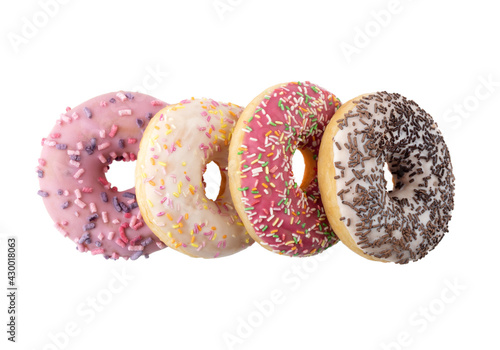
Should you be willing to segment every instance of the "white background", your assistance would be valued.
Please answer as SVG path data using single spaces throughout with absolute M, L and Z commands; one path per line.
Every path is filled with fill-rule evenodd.
M 360 1 L 222 0 L 219 14 L 212 0 L 186 1 L 121 1 L 74 0 L 46 9 L 35 0 L 5 2 L 0 14 L 1 31 L 0 100 L 1 126 L 0 219 L 0 349 L 7 349 L 208 349 L 491 349 L 498 346 L 499 313 L 498 248 L 500 241 L 498 219 L 498 142 L 500 82 L 500 61 L 498 8 L 495 1 L 371 0 Z M 237 255 L 217 260 L 192 259 L 168 249 L 136 262 L 112 261 L 75 252 L 73 243 L 56 232 L 39 196 L 35 170 L 42 137 L 47 135 L 61 112 L 90 98 L 113 90 L 143 88 L 150 94 L 171 103 L 193 96 L 245 104 L 270 85 L 293 80 L 310 80 L 334 92 L 343 102 L 363 93 L 381 90 L 398 92 L 416 101 L 436 119 L 450 148 L 456 177 L 456 207 L 450 230 L 436 250 L 421 261 L 402 266 L 372 262 L 357 256 L 340 243 L 316 258 L 293 259 L 275 255 L 256 245 Z M 18 344 L 6 342 L 6 235 L 16 235 L 19 240 Z M 125 183 L 134 184 L 131 171 L 123 175 Z M 114 274 L 126 275 L 128 279 L 121 284 Z

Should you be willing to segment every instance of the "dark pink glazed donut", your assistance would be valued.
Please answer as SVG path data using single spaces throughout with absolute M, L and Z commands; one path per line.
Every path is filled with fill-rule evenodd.
M 267 249 L 282 255 L 303 257 L 318 254 L 339 241 L 329 224 L 324 210 L 318 185 L 316 159 L 323 133 L 328 123 L 340 105 L 340 101 L 335 95 L 320 87 L 309 82 L 291 82 L 268 88 L 247 105 L 235 127 L 229 151 L 229 174 L 231 195 L 236 209 L 252 238 Z M 302 184 L 295 183 L 292 167 L 292 158 L 297 149 L 303 153 L 306 167 Z
M 37 170 L 40 186 L 38 193 L 43 199 L 45 205 L 58 230 L 77 244 L 77 249 L 82 252 L 90 251 L 94 255 L 102 255 L 106 258 L 118 259 L 120 257 L 133 260 L 150 254 L 165 247 L 150 230 L 142 219 L 135 197 L 135 187 L 121 193 L 108 182 L 105 175 L 113 161 L 135 161 L 141 137 L 150 119 L 167 104 L 148 95 L 120 91 L 99 96 L 84 103 L 73 109 L 67 108 L 66 113 L 62 114 L 48 137 L 41 140 L 43 147 Z M 133 174 L 125 175 L 130 177 L 133 184 Z

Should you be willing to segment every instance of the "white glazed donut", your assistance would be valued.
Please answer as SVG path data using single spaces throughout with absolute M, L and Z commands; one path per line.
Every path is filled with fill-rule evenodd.
M 404 264 L 421 259 L 440 242 L 448 228 L 448 224 L 454 204 L 454 177 L 448 149 L 441 134 L 431 116 L 414 102 L 396 93 L 379 92 L 360 96 L 346 103 L 336 112 L 323 137 L 318 161 L 320 190 L 328 218 L 339 238 L 352 250 L 368 259 Z M 384 176 L 385 162 L 393 176 L 394 189 L 388 193 Z
M 157 113 L 148 126 L 141 142 L 136 171 L 136 187 L 138 203 L 145 221 L 155 234 L 167 245 L 183 253 L 193 257 L 213 258 L 231 255 L 251 245 L 253 241 L 246 231 L 234 208 L 227 182 L 228 147 L 234 126 L 243 108 L 233 104 L 222 104 L 210 99 L 190 99 L 168 107 Z M 207 164 L 213 160 L 220 168 L 222 179 L 221 188 L 217 199 L 213 201 L 206 197 L 202 176 Z

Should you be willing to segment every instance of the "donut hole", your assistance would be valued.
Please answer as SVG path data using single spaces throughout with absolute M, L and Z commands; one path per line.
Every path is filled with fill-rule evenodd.
M 131 161 L 126 162 L 120 160 L 116 160 L 109 164 L 109 168 L 106 174 L 106 179 L 112 186 L 117 188 L 119 192 L 127 191 L 134 187 L 134 178 L 136 163 Z
M 296 183 L 300 185 L 300 189 L 304 191 L 308 188 L 312 181 L 316 178 L 317 174 L 317 163 L 314 154 L 308 149 L 296 149 L 300 152 L 295 152 L 292 158 L 292 175 Z M 295 176 L 294 174 L 300 174 L 299 176 Z
M 222 195 L 221 190 L 222 177 L 222 173 L 220 168 L 216 162 L 212 161 L 206 165 L 206 168 L 203 174 L 203 181 L 205 188 L 205 194 L 208 199 L 215 201 L 218 197 Z
M 302 150 L 298 149 L 294 154 L 292 158 L 292 175 L 294 179 L 295 182 L 300 185 L 301 188 L 303 188 L 304 182 L 303 184 L 305 174 L 305 170 L 306 166 L 304 156 Z M 306 186 L 309 184 L 305 184 Z
M 386 161 L 384 164 L 384 177 L 386 181 L 386 191 L 389 192 L 393 191 L 394 187 L 393 178 L 393 176 L 390 170 L 389 169 L 388 164 Z

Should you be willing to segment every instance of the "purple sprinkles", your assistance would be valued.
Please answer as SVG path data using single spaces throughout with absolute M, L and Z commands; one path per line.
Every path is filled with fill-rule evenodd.
M 83 109 L 85 114 L 89 119 L 92 118 L 92 113 L 88 107 L 84 107 Z

